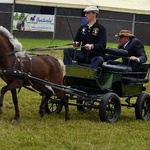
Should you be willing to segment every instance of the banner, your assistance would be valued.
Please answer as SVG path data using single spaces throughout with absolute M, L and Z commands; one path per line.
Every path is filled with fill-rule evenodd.
M 54 32 L 54 15 L 48 15 L 38 14 L 34 14 L 24 13 L 14 12 L 13 21 L 13 30 L 31 31 L 48 32 Z

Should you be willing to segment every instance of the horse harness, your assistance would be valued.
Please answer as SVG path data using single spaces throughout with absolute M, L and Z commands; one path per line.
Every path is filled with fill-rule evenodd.
M 32 72 L 32 57 L 30 56 L 25 52 L 25 56 L 24 57 L 16 56 L 16 52 L 17 53 L 22 51 L 14 51 L 12 52 L 4 53 L 0 53 L 0 56 L 8 56 L 15 55 L 16 57 L 16 58 L 12 67 L 13 68 L 0 68 L 0 75 L 14 75 L 19 72 L 20 75 L 20 72 L 25 73 L 23 69 L 24 63 L 25 61 L 29 61 L 29 66 L 30 64 L 29 68 L 30 68 L 28 73 L 25 74 L 30 74 L 31 76 Z M 18 70 L 17 65 L 19 62 L 19 68 Z
M 28 80 L 28 81 L 32 86 L 32 81 L 30 81 L 29 76 L 31 75 L 32 71 L 32 57 L 30 56 L 26 53 L 25 57 L 16 57 L 15 61 L 12 68 L 0 68 L 0 75 L 4 75 L 9 76 L 9 75 L 11 76 L 15 76 L 23 78 Z M 26 74 L 23 70 L 24 61 L 27 61 L 28 59 L 30 66 L 30 71 L 27 73 Z M 14 55 L 18 52 L 21 52 L 19 51 L 14 51 L 12 52 L 4 53 L 0 53 L 0 56 L 9 56 Z M 23 87 L 29 90 L 34 92 L 39 93 L 39 92 L 32 88 L 28 87 L 24 85 Z M 20 67 L 21 68 L 17 69 L 17 65 L 18 61 L 20 65 Z M 18 94 L 21 89 L 22 88 L 20 88 L 18 92 Z

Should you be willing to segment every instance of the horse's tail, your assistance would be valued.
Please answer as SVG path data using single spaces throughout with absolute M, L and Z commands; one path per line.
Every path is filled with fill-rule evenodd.
M 62 68 L 63 74 L 64 77 L 66 73 L 65 66 L 62 60 L 59 59 L 58 61 L 60 64 Z

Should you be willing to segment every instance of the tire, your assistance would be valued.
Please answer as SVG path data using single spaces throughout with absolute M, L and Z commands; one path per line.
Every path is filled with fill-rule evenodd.
M 46 111 L 46 112 L 55 114 L 59 114 L 61 111 L 63 106 L 61 102 L 62 101 L 55 98 L 57 97 L 54 96 L 52 97 L 48 100 L 48 103 L 45 109 Z M 42 100 L 43 100 L 45 96 L 42 96 Z
M 138 97 L 136 101 L 135 108 L 135 115 L 136 119 L 145 120 L 146 121 L 150 119 L 150 95 L 148 93 L 144 92 L 142 92 Z
M 82 100 L 82 98 L 79 97 L 78 96 L 76 102 L 77 103 L 77 109 L 78 111 L 82 111 L 82 112 L 90 112 L 92 110 L 92 107 L 81 106 L 81 105 L 92 105 L 90 104 L 90 101 Z M 80 105 L 80 104 L 82 104 Z M 79 104 L 79 105 L 78 104 Z
M 105 94 L 101 101 L 99 111 L 99 116 L 101 121 L 104 122 L 117 122 L 120 117 L 121 111 L 121 105 L 119 97 L 118 98 L 117 94 L 113 93 L 108 93 L 106 94 Z

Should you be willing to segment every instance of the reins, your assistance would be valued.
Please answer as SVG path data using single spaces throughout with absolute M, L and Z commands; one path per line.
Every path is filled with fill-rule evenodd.
M 0 56 L 9 56 L 14 54 L 19 51 L 14 51 L 12 52 L 2 52 L 1 51 Z

